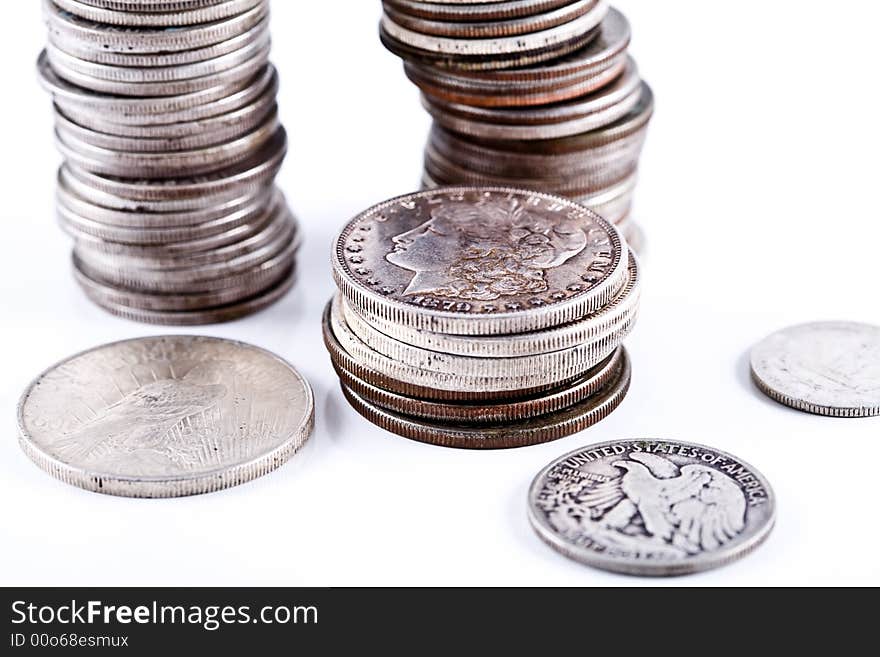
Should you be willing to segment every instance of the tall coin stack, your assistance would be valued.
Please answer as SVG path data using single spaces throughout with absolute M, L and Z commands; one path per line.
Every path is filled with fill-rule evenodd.
M 529 191 L 490 187 L 455 187 L 430 190 L 394 199 L 365 211 L 346 225 L 334 245 L 331 264 L 339 291 L 324 313 L 324 338 L 345 395 L 354 408 L 372 422 L 392 432 L 431 444 L 469 448 L 507 448 L 554 440 L 586 428 L 610 414 L 624 398 L 630 382 L 630 364 L 622 343 L 636 320 L 639 297 L 638 265 L 615 226 L 568 199 Z
M 634 60 L 627 53 L 631 32 L 626 18 L 603 0 L 536 0 L 465 2 L 423 2 L 415 0 L 385 0 L 380 32 L 385 47 L 404 59 L 406 76 L 421 89 L 423 104 L 434 120 L 425 153 L 423 185 L 480 184 L 512 186 L 558 194 L 582 203 L 621 228 L 631 245 L 641 243 L 641 231 L 629 220 L 638 163 L 653 108 L 653 95 L 648 85 L 641 80 Z
M 93 301 L 112 313 L 145 322 L 178 325 L 209 323 L 233 319 L 260 309 L 279 299 L 292 285 L 298 241 L 297 225 L 274 181 L 286 151 L 286 133 L 279 122 L 276 101 L 278 77 L 268 59 L 270 46 L 267 0 L 43 0 L 49 43 L 38 59 L 39 78 L 54 100 L 57 145 L 65 159 L 58 172 L 57 211 L 61 225 L 75 240 L 73 261 L 76 279 Z

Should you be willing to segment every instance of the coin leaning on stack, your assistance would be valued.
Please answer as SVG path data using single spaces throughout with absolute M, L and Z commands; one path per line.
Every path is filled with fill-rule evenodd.
M 56 143 L 65 160 L 58 172 L 57 211 L 62 228 L 74 238 L 74 275 L 89 298 L 112 313 L 144 322 L 179 325 L 228 321 L 260 309 L 279 299 L 292 286 L 299 238 L 298 226 L 274 180 L 286 153 L 287 141 L 276 103 L 279 77 L 269 61 L 270 44 L 267 0 L 43 0 L 49 40 L 37 63 L 41 82 L 54 99 Z
M 393 199 L 363 212 L 346 225 L 333 246 L 332 270 L 339 290 L 324 312 L 324 338 L 344 393 L 353 407 L 370 421 L 397 434 L 438 445 L 468 448 L 509 448 L 549 441 L 580 431 L 606 417 L 620 404 L 628 390 L 632 368 L 622 344 L 637 318 L 640 286 L 638 265 L 616 227 L 584 207 L 563 198 L 529 191 L 490 187 L 452 187 L 425 191 Z
M 379 35 L 388 49 L 403 58 L 406 75 L 422 92 L 422 103 L 434 120 L 425 151 L 423 187 L 457 184 L 514 186 L 561 195 L 584 204 L 621 228 L 631 245 L 641 244 L 641 231 L 630 218 L 638 164 L 653 109 L 653 93 L 640 78 L 635 61 L 627 54 L 631 29 L 625 17 L 602 0 L 510 0 L 490 2 L 422 2 L 415 0 L 386 0 Z

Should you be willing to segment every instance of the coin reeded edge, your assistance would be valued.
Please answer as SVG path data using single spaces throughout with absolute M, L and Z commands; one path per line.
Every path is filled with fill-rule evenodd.
M 695 574 L 727 565 L 746 556 L 765 542 L 775 526 L 777 514 L 775 493 L 771 485 L 761 471 L 742 459 L 722 450 L 698 443 L 651 438 L 606 441 L 581 447 L 556 458 L 542 469 L 534 478 L 529 487 L 527 498 L 527 513 L 529 522 L 540 540 L 568 558 L 584 565 L 623 575 L 662 577 Z M 586 558 L 554 531 L 548 528 L 543 520 L 536 515 L 532 502 L 538 488 L 542 486 L 547 475 L 557 464 L 585 451 L 626 442 L 675 442 L 702 449 L 727 457 L 743 466 L 759 479 L 767 494 L 768 501 L 771 505 L 772 513 L 763 527 L 734 551 L 714 556 L 704 556 L 690 562 L 677 564 L 663 562 L 659 568 L 650 563 L 632 564 L 619 559 L 598 554 L 591 554 Z
M 750 370 L 752 380 L 760 391 L 775 402 L 795 410 L 820 416 L 838 418 L 868 418 L 880 416 L 880 407 L 835 407 L 804 401 L 778 391 L 769 384 L 763 380 L 752 364 Z
M 440 187 L 395 197 L 361 212 L 346 224 L 334 239 L 331 258 L 333 277 L 344 297 L 355 306 L 386 321 L 433 332 L 472 335 L 531 332 L 556 325 L 570 323 L 599 310 L 612 301 L 626 285 L 629 268 L 628 248 L 619 230 L 587 207 L 561 196 L 503 186 L 454 185 Z M 605 276 L 584 294 L 571 297 L 563 302 L 543 307 L 540 315 L 509 312 L 469 316 L 453 312 L 428 309 L 383 297 L 366 288 L 348 272 L 348 264 L 344 255 L 342 244 L 358 222 L 413 197 L 422 198 L 444 193 L 466 192 L 475 190 L 501 194 L 526 194 L 567 206 L 574 205 L 586 211 L 586 216 L 607 230 L 611 243 L 612 261 Z M 491 323 L 493 330 L 482 328 Z
M 314 394 L 310 384 L 291 363 L 269 350 L 238 340 L 195 335 L 175 335 L 167 334 L 120 340 L 87 349 L 65 358 L 44 370 L 27 386 L 18 403 L 17 416 L 19 443 L 24 452 L 38 467 L 51 476 L 65 483 L 93 492 L 129 497 L 160 499 L 178 497 L 214 492 L 248 482 L 271 472 L 285 463 L 305 444 L 314 429 L 315 417 Z M 41 450 L 30 438 L 24 420 L 25 406 L 32 392 L 47 375 L 66 363 L 99 350 L 145 339 L 155 340 L 170 339 L 197 339 L 211 342 L 218 341 L 259 352 L 275 360 L 288 369 L 302 383 L 307 399 L 308 414 L 301 424 L 283 444 L 246 462 L 193 476 L 159 477 L 133 477 L 88 471 L 67 464 Z

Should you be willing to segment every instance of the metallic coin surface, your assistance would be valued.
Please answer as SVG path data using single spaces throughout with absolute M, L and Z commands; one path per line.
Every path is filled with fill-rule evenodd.
M 136 307 L 137 301 L 129 300 L 124 304 L 94 293 L 88 286 L 83 286 L 84 293 L 99 307 L 115 316 L 135 322 L 165 326 L 196 326 L 231 322 L 266 309 L 276 303 L 288 293 L 296 281 L 296 271 L 289 269 L 285 271 L 277 268 L 266 274 L 262 282 L 276 280 L 282 275 L 281 281 L 255 295 L 220 306 L 196 309 L 174 310 L 157 310 L 146 307 Z M 207 298 L 233 290 L 248 289 L 244 286 L 233 288 L 225 288 L 215 293 L 204 293 Z
M 574 321 L 603 307 L 620 292 L 628 277 L 628 253 L 616 228 L 584 207 L 558 197 L 512 189 L 485 187 L 440 188 L 400 197 L 371 208 L 352 220 L 336 240 L 332 256 L 334 278 L 348 302 L 370 314 L 416 328 L 455 334 L 482 335 L 524 332 Z
M 601 23 L 608 11 L 608 5 L 602 0 L 591 4 L 588 12 L 581 14 L 562 24 L 531 32 L 506 36 L 463 38 L 444 37 L 409 29 L 397 23 L 387 13 L 383 15 L 381 26 L 384 32 L 394 39 L 406 45 L 419 50 L 459 57 L 505 55 L 513 53 L 525 53 L 545 48 L 549 45 L 567 42 L 588 33 Z
M 447 37 L 462 39 L 494 38 L 528 34 L 556 27 L 570 22 L 595 9 L 599 0 L 570 0 L 565 6 L 539 14 L 499 21 L 439 21 L 415 17 L 407 13 L 397 11 L 391 4 L 383 3 L 385 15 L 397 25 L 424 35 Z
M 406 396 L 375 386 L 340 368 L 335 368 L 342 383 L 369 403 L 396 413 L 439 422 L 485 425 L 489 423 L 510 423 L 556 412 L 579 403 L 603 389 L 613 380 L 617 380 L 627 358 L 624 350 L 621 346 L 605 361 L 574 382 L 540 396 L 517 400 L 476 401 L 456 403 L 424 400 Z
M 600 343 L 609 339 L 618 342 L 620 337 L 627 334 L 638 314 L 641 288 L 638 262 L 632 252 L 629 257 L 629 275 L 622 292 L 599 311 L 573 322 L 546 329 L 517 334 L 506 334 L 491 336 L 480 336 L 480 340 L 474 340 L 469 336 L 453 335 L 399 326 L 392 322 L 368 315 L 344 302 L 347 316 L 353 313 L 360 315 L 360 319 L 371 324 L 374 328 L 388 336 L 415 346 L 451 354 L 489 358 L 502 358 L 535 355 L 558 351 L 586 343 Z
M 287 151 L 287 138 L 277 112 L 278 75 L 268 59 L 271 46 L 267 0 L 42 0 L 49 41 L 36 62 L 40 81 L 54 102 L 56 146 L 65 160 L 58 173 L 57 216 L 62 229 L 75 239 L 74 274 L 88 297 L 113 314 L 145 322 L 187 325 L 231 320 L 276 302 L 292 285 L 300 233 L 274 181 Z
M 366 365 L 347 351 L 334 333 L 330 322 L 331 306 L 329 303 L 325 310 L 322 325 L 324 341 L 332 362 L 335 368 L 344 370 L 370 384 L 403 395 L 431 401 L 484 401 L 521 399 L 533 396 L 539 396 L 561 387 L 574 383 L 574 379 L 561 381 L 556 384 L 544 385 L 536 385 L 525 383 L 521 380 L 511 382 L 523 387 L 508 389 L 488 389 L 474 382 L 466 388 L 458 385 L 452 385 L 445 389 L 437 385 L 437 377 L 425 372 L 417 372 L 427 379 L 424 383 L 413 381 L 414 375 L 407 379 L 397 378 L 399 366 L 389 359 L 382 360 L 381 354 L 373 354 L 372 360 L 377 361 Z M 382 363 L 389 365 L 388 371 L 379 371 L 369 366 L 378 364 L 381 368 Z
M 473 3 L 469 2 L 427 2 L 415 0 L 384 0 L 383 5 L 416 17 L 444 21 L 497 21 L 532 15 L 562 7 L 571 4 L 572 0 L 496 0 L 492 2 Z
M 773 334 L 754 347 L 751 353 L 751 370 L 754 381 L 763 392 L 778 402 L 796 409 L 815 414 L 836 417 L 867 417 L 880 415 L 880 327 L 852 322 L 817 322 L 790 327 Z
M 585 447 L 558 458 L 537 475 L 528 494 L 528 517 L 538 536 L 555 550 L 586 565 L 619 573 L 648 576 L 684 575 L 719 567 L 741 558 L 763 543 L 773 528 L 776 513 L 774 493 L 765 478 L 749 464 L 720 450 L 686 442 L 648 439 L 612 441 Z
M 101 346 L 72 357 L 41 374 L 25 392 L 17 409 L 21 447 L 41 469 L 64 482 L 95 492 L 134 497 L 171 497 L 211 492 L 249 481 L 279 467 L 301 447 L 312 431 L 314 412 L 313 394 L 307 382 L 287 363 L 267 351 L 239 342 L 205 337 L 165 336 L 130 340 Z
M 468 424 L 449 424 L 429 421 L 392 412 L 374 405 L 343 384 L 341 386 L 344 394 L 355 410 L 381 428 L 404 437 L 438 446 L 469 449 L 502 449 L 522 447 L 558 440 L 590 427 L 608 416 L 618 407 L 625 397 L 631 381 L 631 371 L 627 360 L 619 376 L 604 389 L 583 401 L 563 410 L 517 422 L 490 424 L 476 427 Z

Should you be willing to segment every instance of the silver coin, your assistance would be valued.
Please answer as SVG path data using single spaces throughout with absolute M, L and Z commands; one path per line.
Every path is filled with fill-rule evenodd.
M 267 351 L 243 343 L 206 337 L 167 336 L 137 339 L 101 346 L 70 358 L 42 373 L 25 392 L 18 407 L 19 440 L 26 454 L 43 470 L 67 483 L 95 492 L 134 497 L 171 497 L 215 491 L 249 481 L 279 467 L 300 448 L 312 432 L 314 412 L 313 394 L 307 382 L 287 363 Z
M 84 293 L 98 306 L 112 315 L 135 322 L 167 326 L 198 326 L 230 322 L 263 311 L 279 301 L 290 291 L 296 280 L 296 271 L 294 267 L 286 270 L 267 273 L 263 280 L 227 288 L 209 293 L 194 293 L 195 298 L 204 298 L 219 295 L 225 296 L 232 291 L 244 288 L 254 288 L 262 290 L 257 294 L 246 298 L 238 298 L 233 302 L 221 306 L 195 309 L 190 306 L 183 310 L 157 310 L 148 305 L 137 307 L 135 298 L 130 298 L 123 304 L 99 295 L 93 295 L 92 288 L 83 286 Z M 280 280 L 280 282 L 270 286 L 270 281 Z
M 143 112 L 144 108 L 136 105 L 144 100 L 124 99 L 121 110 L 115 113 L 109 109 L 93 102 L 93 98 L 104 98 L 64 83 L 52 73 L 41 76 L 41 80 L 53 96 L 57 111 L 81 126 L 110 134 L 132 137 L 173 139 L 223 129 L 224 122 L 237 119 L 235 113 L 263 100 L 267 94 L 276 95 L 278 87 L 277 71 L 270 65 L 243 87 L 225 88 L 221 86 L 220 98 L 206 104 L 198 104 L 202 98 L 197 99 L 195 106 L 171 110 L 167 107 L 150 107 L 148 112 Z M 54 80 L 46 82 L 52 75 Z
M 93 22 L 130 27 L 173 27 L 186 26 L 212 22 L 243 13 L 265 0 L 227 0 L 202 7 L 182 8 L 172 11 L 142 11 L 133 11 L 129 9 L 120 10 L 115 8 L 102 7 L 80 0 L 52 0 L 59 8 L 74 15 Z
M 638 314 L 641 291 L 641 281 L 638 262 L 630 252 L 627 282 L 619 294 L 599 311 L 572 322 L 546 329 L 517 334 L 480 336 L 479 340 L 474 340 L 471 336 L 446 334 L 398 325 L 391 321 L 367 314 L 361 309 L 352 307 L 347 300 L 343 308 L 350 307 L 363 321 L 368 322 L 377 330 L 386 335 L 411 345 L 445 353 L 488 358 L 517 357 L 549 353 L 585 343 L 599 343 L 612 339 L 616 335 L 628 333 Z
M 338 294 L 334 299 L 331 316 L 334 322 L 342 323 L 368 348 L 404 365 L 438 373 L 468 376 L 531 377 L 537 384 L 549 372 L 563 379 L 573 378 L 606 358 L 622 342 L 632 329 L 633 323 L 628 320 L 600 339 L 582 343 L 556 351 L 522 356 L 511 356 L 499 358 L 452 354 L 441 351 L 421 348 L 393 338 L 374 328 L 341 300 Z
M 169 75 L 164 75 L 167 79 L 140 81 L 121 79 L 117 76 L 104 75 L 99 78 L 84 70 L 85 66 L 73 67 L 68 59 L 52 55 L 52 50 L 46 49 L 46 59 L 58 76 L 78 87 L 102 94 L 136 99 L 136 103 L 156 106 L 160 103 L 173 102 L 175 108 L 180 106 L 179 99 L 171 98 L 177 96 L 189 96 L 197 100 L 201 98 L 198 94 L 217 89 L 231 88 L 251 79 L 265 68 L 269 60 L 270 47 L 266 44 L 241 61 L 232 61 L 231 65 L 221 67 L 198 76 L 174 78 Z M 203 102 L 210 102 L 218 99 L 212 96 Z
M 208 128 L 208 121 L 202 122 L 189 133 L 173 137 L 167 137 L 163 135 L 139 136 L 119 135 L 109 131 L 115 128 L 104 125 L 99 130 L 76 123 L 64 114 L 60 109 L 56 107 L 55 120 L 56 130 L 59 136 L 68 140 L 73 140 L 92 146 L 115 151 L 142 153 L 173 153 L 207 148 L 236 140 L 270 120 L 277 120 L 278 110 L 274 95 L 265 94 L 261 98 L 245 107 L 215 118 L 213 129 Z
M 531 188 L 569 198 L 578 198 L 602 192 L 634 174 L 637 167 L 637 158 L 619 159 L 615 157 L 611 162 L 593 162 L 595 168 L 580 172 L 572 168 L 567 170 L 568 176 L 560 170 L 560 175 L 552 178 L 553 172 L 545 169 L 546 176 L 532 176 L 496 175 L 484 172 L 474 172 L 460 165 L 435 149 L 433 144 L 429 143 L 425 149 L 425 169 L 433 179 L 456 184 L 488 185 L 529 189 Z
M 625 351 L 623 357 L 623 366 L 613 382 L 591 396 L 571 406 L 545 415 L 523 418 L 518 422 L 489 423 L 477 426 L 456 422 L 436 422 L 397 413 L 381 407 L 366 399 L 342 382 L 341 387 L 345 396 L 354 409 L 367 419 L 383 429 L 414 440 L 444 447 L 471 449 L 505 449 L 523 447 L 560 439 L 583 430 L 599 422 L 616 410 L 624 399 L 629 389 L 631 378 L 631 368 Z
M 244 33 L 256 26 L 268 14 L 268 4 L 263 2 L 240 14 L 210 22 L 176 27 L 130 27 L 100 23 L 85 19 L 63 10 L 50 0 L 43 0 L 44 16 L 49 32 L 58 46 L 64 51 L 64 42 L 74 42 L 83 47 L 99 51 L 145 54 L 187 50 L 209 46 Z
M 93 280 L 74 266 L 73 270 L 74 278 L 89 299 L 93 300 L 96 304 L 117 314 L 122 315 L 128 312 L 131 319 L 135 313 L 146 313 L 144 319 L 152 316 L 168 318 L 167 324 L 171 324 L 180 319 L 180 313 L 193 324 L 217 323 L 216 309 L 220 309 L 228 315 L 230 307 L 241 306 L 242 302 L 257 298 L 263 298 L 266 291 L 275 290 L 286 281 L 293 280 L 294 270 L 281 270 L 276 275 L 267 277 L 256 284 L 247 284 L 205 293 L 175 294 L 166 293 L 154 294 L 135 291 Z
M 481 21 L 501 21 L 525 16 L 529 16 L 558 8 L 571 2 L 573 0 L 492 0 L 474 3 L 470 0 L 425 1 L 413 0 L 384 0 L 383 5 L 390 6 L 410 15 L 422 18 L 456 22 Z
M 294 237 L 286 241 L 273 244 L 271 249 L 263 250 L 254 255 L 249 254 L 234 260 L 188 269 L 147 271 L 115 267 L 83 257 L 83 253 L 74 249 L 74 265 L 90 278 L 111 285 L 146 293 L 195 294 L 211 293 L 234 287 L 258 286 L 264 281 L 292 268 L 300 242 Z
M 178 176 L 197 176 L 230 167 L 246 159 L 254 152 L 278 135 L 281 128 L 277 116 L 271 114 L 263 123 L 248 133 L 230 141 L 210 146 L 185 151 L 151 152 L 121 151 L 92 145 L 72 135 L 56 130 L 56 147 L 68 162 L 79 168 L 94 173 L 129 178 L 172 178 Z
M 751 353 L 751 369 L 754 380 L 761 390 L 776 401 L 799 410 L 820 415 L 838 417 L 867 417 L 880 415 L 880 327 L 852 322 L 818 322 L 791 327 L 773 334 L 754 347 Z
M 628 278 L 628 255 L 617 229 L 585 208 L 558 197 L 513 189 L 485 187 L 441 188 L 399 197 L 367 210 L 347 224 L 335 242 L 332 255 L 334 278 L 346 299 L 369 314 L 418 329 L 454 334 L 487 335 L 531 331 L 575 321 L 602 308 L 619 293 Z
M 148 53 L 116 52 L 102 49 L 97 50 L 89 45 L 49 32 L 48 37 L 49 44 L 68 55 L 87 61 L 111 66 L 140 68 L 182 66 L 212 60 L 240 49 L 252 42 L 262 38 L 268 31 L 268 17 L 264 17 L 252 27 L 237 35 L 217 43 L 187 50 Z
M 538 373 L 504 375 L 493 371 L 493 359 L 481 359 L 475 363 L 470 372 L 444 371 L 432 368 L 411 365 L 376 351 L 363 342 L 333 310 L 332 301 L 327 318 L 329 329 L 346 353 L 363 366 L 385 377 L 423 388 L 431 388 L 445 392 L 490 393 L 498 397 L 529 387 L 552 388 L 581 375 L 593 365 L 566 371 L 548 370 Z M 482 364 L 486 371 L 479 369 Z
M 422 35 L 460 39 L 490 39 L 532 34 L 536 32 L 568 24 L 596 9 L 600 0 L 568 0 L 564 6 L 523 17 L 514 17 L 491 21 L 455 20 L 451 21 L 445 20 L 426 19 L 405 11 L 400 11 L 391 3 L 383 2 L 383 10 L 386 16 L 397 25 Z
M 526 52 L 543 48 L 551 44 L 562 43 L 589 32 L 601 23 L 608 11 L 608 5 L 601 0 L 589 12 L 562 25 L 526 34 L 488 38 L 461 38 L 441 37 L 422 33 L 403 27 L 397 23 L 387 14 L 383 14 L 381 28 L 392 38 L 410 47 L 430 53 L 452 55 L 457 57 L 492 56 Z
M 240 48 L 220 56 L 199 62 L 170 66 L 155 66 L 145 67 L 112 65 L 97 63 L 82 59 L 61 50 L 49 42 L 46 48 L 48 61 L 56 71 L 66 70 L 75 72 L 93 79 L 109 80 L 134 84 L 165 82 L 197 78 L 227 70 L 250 59 L 255 55 L 269 49 L 271 42 L 268 29 L 263 29 L 259 36 L 246 43 Z
M 624 349 L 620 347 L 607 359 L 582 377 L 567 385 L 540 396 L 516 400 L 506 400 L 459 402 L 430 401 L 399 394 L 393 391 L 375 386 L 337 365 L 335 369 L 342 384 L 373 405 L 399 414 L 442 423 L 458 423 L 484 426 L 490 423 L 511 423 L 556 412 L 570 407 L 583 401 L 606 388 L 611 383 L 619 379 L 627 357 Z
M 451 131 L 486 139 L 525 140 L 547 140 L 576 135 L 605 127 L 625 117 L 638 105 L 643 93 L 637 71 L 631 62 L 626 72 L 613 83 L 587 96 L 547 106 L 528 108 L 492 108 L 478 107 L 455 103 L 440 102 L 423 94 L 422 103 L 434 120 Z
M 62 166 L 60 175 L 64 178 L 65 184 L 83 198 L 103 206 L 123 210 L 130 209 L 134 210 L 179 211 L 197 209 L 211 203 L 221 203 L 261 189 L 274 179 L 286 153 L 287 143 L 285 130 L 281 128 L 275 131 L 271 139 L 248 157 L 229 168 L 197 176 L 166 179 L 133 179 L 95 174 L 67 162 Z
M 647 439 L 611 441 L 581 448 L 555 460 L 537 475 L 528 494 L 528 518 L 540 538 L 554 549 L 586 565 L 624 574 L 656 576 L 684 575 L 719 567 L 741 558 L 763 543 L 774 526 L 776 511 L 774 493 L 765 478 L 749 464 L 720 450 L 686 442 Z
M 183 253 L 214 248 L 230 242 L 218 237 L 244 225 L 259 225 L 266 214 L 279 202 L 277 188 L 268 188 L 255 195 L 249 195 L 218 206 L 208 206 L 207 210 L 182 213 L 142 213 L 111 210 L 92 205 L 67 192 L 59 185 L 57 210 L 60 226 L 75 239 L 93 249 L 109 254 L 130 252 L 132 248 L 139 247 L 148 251 L 153 247 L 161 247 L 167 254 Z M 238 239 L 246 229 L 240 229 L 231 239 Z

